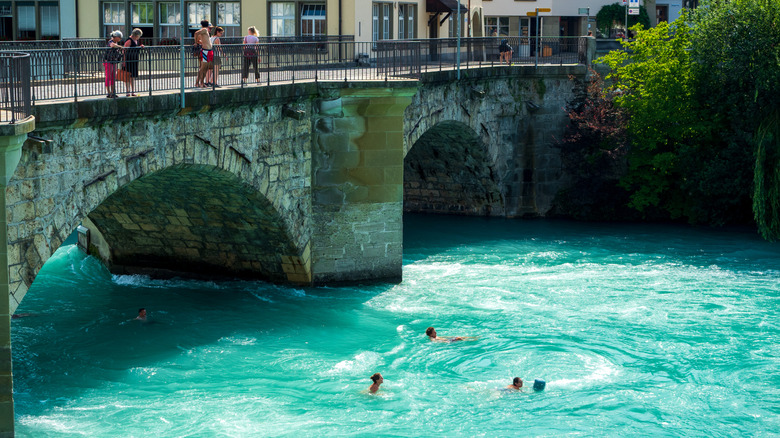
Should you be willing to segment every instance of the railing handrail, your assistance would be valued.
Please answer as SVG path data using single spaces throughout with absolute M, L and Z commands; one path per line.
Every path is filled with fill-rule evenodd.
M 0 123 L 7 123 L 14 124 L 19 121 L 24 120 L 32 115 L 31 81 L 30 74 L 30 54 L 22 52 L 7 52 L 0 52 Z
M 384 40 L 373 42 L 334 41 L 286 42 L 260 42 L 256 44 L 220 44 L 214 54 L 219 56 L 219 85 L 247 86 L 250 66 L 254 74 L 254 83 L 268 85 L 272 83 L 310 81 L 317 82 L 407 79 L 421 80 L 422 73 L 452 69 L 459 65 L 464 68 L 499 66 L 513 62 L 518 65 L 571 65 L 587 63 L 586 37 L 544 37 L 528 39 L 532 44 L 518 46 L 519 36 L 510 39 L 514 51 L 509 60 L 503 55 L 499 56 L 499 39 L 495 37 L 462 38 L 459 49 L 454 43 L 455 39 Z M 181 90 L 182 80 L 190 87 L 202 85 L 196 77 L 201 64 L 191 45 L 183 46 L 186 51 L 182 70 L 180 45 L 136 47 L 107 62 L 108 47 L 57 48 L 36 48 L 24 51 L 29 54 L 27 82 L 33 106 L 37 101 L 71 99 L 75 100 L 103 95 L 113 96 L 117 87 L 126 89 L 129 96 L 138 92 L 151 95 L 155 92 Z M 247 55 L 247 48 L 256 48 L 256 57 Z

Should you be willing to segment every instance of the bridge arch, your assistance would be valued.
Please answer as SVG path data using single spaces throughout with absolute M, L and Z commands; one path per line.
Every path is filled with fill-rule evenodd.
M 7 188 L 10 310 L 17 308 L 44 263 L 81 222 L 93 227 L 96 244 L 103 240 L 103 250 L 94 249 L 118 272 L 131 272 L 147 264 L 173 271 L 182 270 L 243 276 L 303 284 L 310 284 L 311 194 L 311 167 L 310 136 L 293 121 L 262 108 L 229 108 L 162 118 L 139 117 L 64 129 L 54 127 L 37 131 L 51 142 L 26 141 L 21 160 Z M 166 242 L 162 254 L 153 255 L 120 241 L 125 238 L 137 243 Z M 187 236 L 199 232 L 202 248 Z M 213 207 L 220 200 L 225 200 L 223 209 Z M 196 250 L 202 263 L 194 263 Z
M 504 213 L 504 202 L 494 168 L 496 164 L 489 159 L 486 146 L 473 129 L 461 122 L 451 121 L 442 121 L 426 131 L 414 144 L 404 158 L 404 212 L 416 212 L 476 215 L 500 215 Z

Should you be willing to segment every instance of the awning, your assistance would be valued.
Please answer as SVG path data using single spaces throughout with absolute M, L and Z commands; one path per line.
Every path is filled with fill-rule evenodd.
M 459 3 L 458 0 L 426 0 L 426 12 L 431 13 L 445 13 L 456 12 Z M 462 4 L 460 4 L 460 9 L 462 14 L 468 14 L 468 8 Z

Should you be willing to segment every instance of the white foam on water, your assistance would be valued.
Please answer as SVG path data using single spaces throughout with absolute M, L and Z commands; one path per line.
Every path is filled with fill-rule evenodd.
M 275 302 L 271 299 L 258 294 L 258 293 L 250 291 L 249 293 L 256 298 L 261 301 L 267 302 L 269 303 L 273 303 Z
M 367 373 L 380 361 L 380 355 L 375 352 L 366 351 L 356 354 L 353 359 L 340 361 L 325 373 L 327 374 L 350 374 Z
M 257 339 L 253 337 L 238 337 L 230 336 L 228 337 L 219 338 L 219 342 L 224 342 L 235 345 L 247 346 L 248 345 L 257 345 Z

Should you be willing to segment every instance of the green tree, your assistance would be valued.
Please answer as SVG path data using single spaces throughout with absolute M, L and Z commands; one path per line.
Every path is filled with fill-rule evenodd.
M 618 3 L 608 5 L 604 5 L 599 11 L 596 16 L 597 24 L 597 28 L 606 35 L 609 35 L 611 29 L 617 27 L 624 28 L 626 24 L 626 7 Z M 640 15 L 628 15 L 628 28 L 640 24 L 645 28 L 650 28 L 650 22 L 648 14 L 644 6 L 640 6 Z
M 778 150 L 779 133 L 777 118 L 780 113 L 780 3 L 776 0 L 706 0 L 691 17 L 693 33 L 691 54 L 695 62 L 695 74 L 699 82 L 699 99 L 714 119 L 720 122 L 719 141 L 722 146 L 718 152 L 732 157 L 728 172 L 723 172 L 727 181 L 737 181 L 748 177 L 753 179 L 753 214 L 761 235 L 770 240 L 780 239 L 780 226 L 778 222 L 780 195 L 777 184 L 780 161 Z M 728 198 L 742 195 L 731 189 Z
M 680 188 L 687 177 L 681 164 L 680 155 L 682 149 L 691 149 L 703 139 L 709 137 L 711 124 L 707 123 L 696 100 L 696 85 L 690 51 L 691 43 L 691 29 L 683 19 L 671 23 L 660 23 L 657 27 L 646 30 L 636 27 L 637 35 L 634 41 L 624 43 L 626 51 L 614 51 L 599 60 L 612 68 L 607 78 L 611 82 L 610 91 L 616 95 L 615 103 L 629 113 L 628 132 L 632 146 L 629 155 L 629 171 L 623 180 L 623 185 L 631 191 L 630 206 L 644 212 L 649 207 L 657 207 L 666 212 L 672 218 L 689 217 L 691 202 Z
M 765 239 L 772 241 L 780 240 L 780 110 L 766 118 L 757 133 L 756 140 L 757 146 L 754 185 L 753 209 L 759 232 Z

